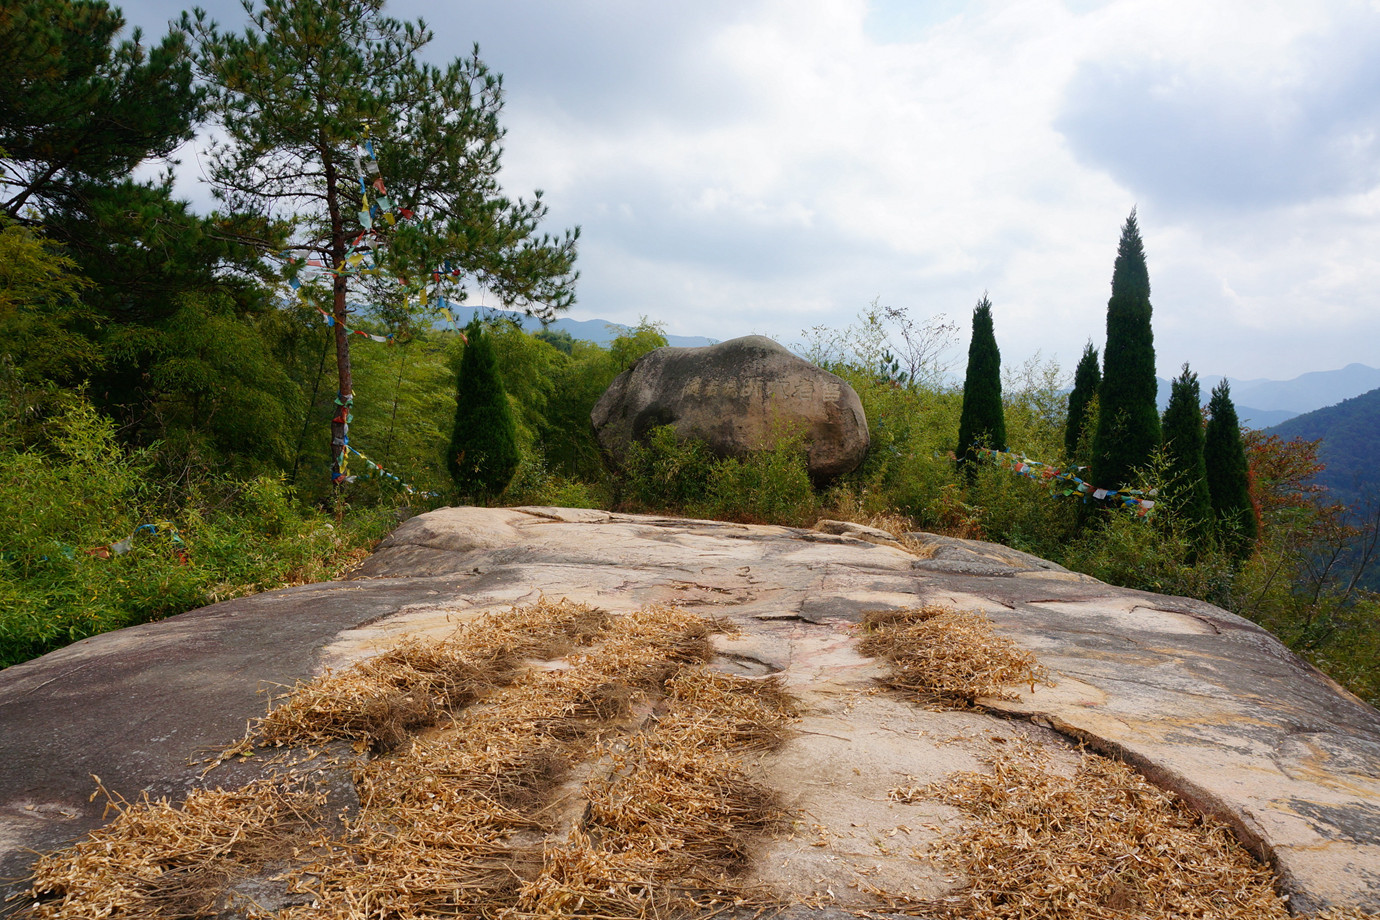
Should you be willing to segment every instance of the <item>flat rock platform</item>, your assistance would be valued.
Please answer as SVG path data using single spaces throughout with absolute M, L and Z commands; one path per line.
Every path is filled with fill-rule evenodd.
M 389 648 L 411 635 L 445 636 L 481 613 L 560 596 L 622 614 L 656 602 L 727 620 L 740 632 L 717 640 L 722 668 L 748 675 L 778 673 L 804 712 L 792 739 L 762 767 L 811 829 L 806 835 L 773 842 L 754 871 L 760 880 L 806 898 L 829 896 L 838 909 L 869 908 L 857 878 L 933 898 L 953 884 L 940 868 L 913 858 L 957 812 L 890 800 L 886 790 L 979 768 L 990 745 L 1026 738 L 1073 757 L 1078 743 L 1128 762 L 1153 782 L 1230 825 L 1246 848 L 1271 866 L 1294 911 L 1347 906 L 1380 912 L 1380 713 L 1344 691 L 1252 623 L 1202 602 L 1116 588 L 1001 546 L 914 533 L 905 547 L 881 531 L 842 523 L 815 531 L 533 506 L 513 509 L 445 508 L 404 522 L 347 580 L 267 592 L 87 640 L 0 673 L 0 899 L 19 890 L 36 854 L 67 845 L 102 823 L 103 801 L 90 801 L 96 781 L 132 802 L 144 794 L 176 800 L 204 781 L 203 760 L 243 734 L 248 721 L 265 713 L 267 694 Z M 985 699 L 977 710 L 939 713 L 876 690 L 880 664 L 857 653 L 857 625 L 867 611 L 937 604 L 985 612 L 1000 633 L 1035 655 L 1054 680 L 1009 700 Z M 214 783 L 253 779 L 253 761 L 219 768 Z

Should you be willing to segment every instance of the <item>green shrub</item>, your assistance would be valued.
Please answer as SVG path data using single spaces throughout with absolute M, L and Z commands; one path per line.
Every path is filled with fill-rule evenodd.
M 847 365 L 831 368 L 852 385 L 858 394 L 869 422 L 870 448 L 862 465 L 834 486 L 834 491 L 847 490 L 867 514 L 897 512 L 914 519 L 923 526 L 942 527 L 946 489 L 957 481 L 953 467 L 952 450 L 961 408 L 961 394 L 913 384 L 901 386 Z
M 646 440 L 631 445 L 616 484 L 622 504 L 630 510 L 660 512 L 747 522 L 803 525 L 812 523 L 819 504 L 809 477 L 806 455 L 799 440 L 785 439 L 773 449 L 738 458 L 716 458 L 700 440 L 680 439 L 671 425 L 654 428 Z
M 770 451 L 752 454 L 744 458 L 726 458 L 715 464 L 709 480 L 707 500 L 699 510 L 697 516 L 757 523 L 806 526 L 814 522 L 818 503 L 809 476 L 806 454 L 799 441 L 784 441 Z
M 1077 499 L 1050 496 L 1049 486 L 1040 481 L 1018 475 L 1003 467 L 986 463 L 974 464 L 974 474 L 966 490 L 965 505 L 970 508 L 986 539 L 1047 558 L 1056 559 L 1078 532 L 1079 504 Z
M 517 471 L 502 497 L 505 505 L 534 505 L 577 508 L 598 508 L 608 505 L 607 490 L 602 483 L 589 483 L 567 477 L 551 470 L 540 447 L 536 446 L 524 453 Z
M 1229 601 L 1232 576 L 1229 561 L 1219 553 L 1208 550 L 1197 551 L 1186 527 L 1156 525 L 1134 515 L 1114 509 L 1099 509 L 1100 526 L 1091 528 L 1069 546 L 1056 560 L 1070 569 L 1090 575 L 1109 584 L 1170 595 L 1193 597 L 1222 605 Z M 1197 564 L 1188 563 L 1191 558 L 1197 558 Z
M 619 499 L 633 508 L 647 510 L 681 511 L 703 505 L 709 497 L 715 459 L 702 441 L 680 439 L 672 426 L 661 426 L 652 430 L 646 440 L 634 442 L 626 454 L 618 481 Z
M 187 488 L 165 490 L 151 477 L 148 453 L 121 448 L 112 423 L 79 397 L 47 426 L 48 451 L 0 447 L 0 532 L 6 535 L 0 550 L 0 667 L 11 665 L 92 635 L 177 614 L 200 605 L 282 584 L 330 577 L 353 553 L 383 533 L 393 519 L 386 509 L 352 515 L 348 525 L 334 526 L 319 514 L 303 510 L 280 477 L 266 475 L 245 482 L 203 479 Z M 181 504 L 168 504 L 167 494 L 188 495 Z

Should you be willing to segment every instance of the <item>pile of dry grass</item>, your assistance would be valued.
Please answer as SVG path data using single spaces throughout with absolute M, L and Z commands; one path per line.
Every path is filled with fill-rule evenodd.
M 937 916 L 966 920 L 1103 920 L 1122 917 L 1149 920 L 1196 917 L 1224 920 L 1285 920 L 1290 914 L 1273 889 L 1271 872 L 1254 861 L 1239 845 L 1228 828 L 1192 813 L 1173 795 L 1157 789 L 1124 764 L 1089 753 L 1073 776 L 1064 776 L 1053 770 L 1045 755 L 1029 745 L 1019 745 L 991 759 L 991 772 L 959 774 L 931 791 L 975 818 L 961 833 L 945 841 L 940 850 L 970 881 L 957 898 L 925 906 Z
M 572 912 L 614 920 L 631 920 L 730 905 L 761 908 L 777 903 L 769 892 L 745 888 L 736 878 L 747 867 L 754 841 L 778 824 L 783 815 L 774 792 L 751 781 L 739 757 L 747 752 L 772 750 L 783 741 L 795 708 L 776 680 L 759 681 L 689 670 L 668 682 L 660 713 L 651 729 L 601 747 L 611 769 L 584 784 L 588 804 L 584 819 L 563 844 L 546 849 L 541 873 L 521 891 L 519 915 L 534 917 L 569 916 Z
M 1028 684 L 1033 692 L 1036 683 L 1048 682 L 1048 673 L 1031 654 L 1017 648 L 1009 639 L 996 634 L 986 616 L 976 611 L 962 611 L 938 605 L 871 612 L 863 620 L 864 637 L 858 647 L 862 654 L 885 659 L 890 665 L 886 684 L 932 702 L 969 707 L 980 697 L 1015 699 L 1011 686 Z
M 463 713 L 452 726 L 417 740 L 407 754 L 373 761 L 358 778 L 364 812 L 340 852 L 305 869 L 303 884 L 314 900 L 283 915 L 291 920 L 353 916 L 551 916 L 577 903 L 581 913 L 609 918 L 642 918 L 673 907 L 715 902 L 734 888 L 723 876 L 774 812 L 766 794 L 748 782 L 728 752 L 780 741 L 786 720 L 780 689 L 703 674 L 695 668 L 712 656 L 708 624 L 675 608 L 651 606 L 617 621 L 599 646 L 571 657 L 564 670 L 530 672 Z M 572 766 L 584 759 L 609 765 L 585 784 L 586 809 L 562 843 L 545 847 L 522 844 L 522 831 L 551 831 L 558 803 L 551 800 Z M 620 726 L 635 707 L 657 714 L 629 736 Z
M 339 834 L 301 817 L 321 802 L 304 800 L 282 782 L 264 782 L 236 793 L 196 793 L 182 807 L 145 803 L 130 807 L 100 836 L 44 860 L 34 878 L 35 916 L 44 918 L 202 916 L 225 902 L 233 883 L 255 873 L 268 857 L 259 840 L 290 841 L 277 849 L 291 905 L 250 914 L 293 920 L 341 920 L 345 918 L 548 917 L 567 909 L 610 918 L 658 917 L 670 909 L 752 901 L 733 881 L 753 840 L 777 815 L 773 796 L 750 782 L 738 756 L 780 744 L 792 714 L 779 685 L 705 673 L 714 625 L 677 609 L 654 606 L 614 620 L 567 602 L 547 602 L 473 623 L 448 643 L 411 643 L 354 669 L 305 685 L 256 726 L 244 744 L 313 744 L 346 736 L 378 746 L 377 725 L 366 720 L 369 703 L 396 694 L 431 700 L 450 720 L 414 736 L 355 768 L 360 809 Z M 521 657 L 549 657 L 559 649 L 580 649 L 558 667 L 517 667 Z M 183 864 L 201 867 L 178 874 L 177 900 L 158 887 L 158 879 Z M 584 764 L 592 773 L 581 788 L 570 785 L 572 767 Z M 219 841 L 227 832 L 235 841 L 227 849 L 196 841 Z M 485 661 L 498 663 L 501 682 L 482 670 Z
M 597 640 L 608 628 L 611 619 L 605 611 L 564 599 L 543 599 L 539 603 L 500 614 L 487 614 L 470 623 L 446 640 L 411 639 L 380 655 L 358 663 L 343 671 L 295 686 L 222 757 L 249 754 L 256 745 L 275 747 L 322 744 L 343 739 L 378 753 L 390 751 L 420 729 L 436 723 L 445 713 L 471 704 L 515 678 L 521 658 L 555 658 Z
M 285 860 L 316 837 L 323 824 L 324 794 L 277 781 L 262 781 L 234 791 L 193 791 L 180 806 L 145 800 L 131 805 L 110 799 L 119 816 L 69 849 L 40 858 L 35 867 L 34 901 L 23 916 L 41 920 L 82 917 L 195 917 L 211 915 L 224 901 L 224 890 L 228 883 L 273 862 Z

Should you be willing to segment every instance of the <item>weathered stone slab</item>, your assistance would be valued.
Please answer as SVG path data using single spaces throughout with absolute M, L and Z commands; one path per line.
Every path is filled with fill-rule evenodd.
M 778 672 L 807 708 L 799 733 L 758 767 L 804 816 L 798 833 L 772 842 L 754 870 L 761 880 L 795 892 L 834 891 L 834 904 L 867 908 L 867 884 L 924 895 L 958 883 L 937 867 L 911 857 L 952 814 L 886 801 L 886 789 L 973 768 L 996 737 L 1029 736 L 1057 748 L 1045 725 L 1130 761 L 1150 777 L 1231 823 L 1246 844 L 1274 864 L 1296 910 L 1336 904 L 1380 910 L 1380 714 L 1340 690 L 1256 626 L 1204 603 L 1117 589 L 999 546 L 911 535 L 934 546 L 915 555 L 863 531 L 821 532 L 548 508 L 496 509 L 454 508 L 415 518 L 394 531 L 352 580 L 243 598 L 142 627 L 102 636 L 0 673 L 0 878 L 19 877 L 33 853 L 69 842 L 100 821 L 101 802 L 88 802 L 95 774 L 121 796 L 180 795 L 200 781 L 197 760 L 235 738 L 266 703 L 260 688 L 285 685 L 388 647 L 402 637 L 423 632 L 444 635 L 477 613 L 557 594 L 622 613 L 658 601 L 729 619 L 742 633 L 719 639 L 720 667 L 752 676 Z M 1003 633 L 1035 653 L 1058 681 L 1012 702 L 988 701 L 991 711 L 1021 717 L 1015 721 L 978 713 L 931 713 L 875 691 L 876 664 L 857 655 L 853 626 L 866 610 L 931 602 L 983 609 Z M 237 779 L 218 770 L 217 784 Z

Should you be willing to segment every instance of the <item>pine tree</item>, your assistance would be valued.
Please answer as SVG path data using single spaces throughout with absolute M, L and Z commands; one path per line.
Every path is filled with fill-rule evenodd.
M 0 4 L 0 68 L 9 84 L 0 94 L 0 219 L 41 231 L 44 239 L 60 246 L 87 282 L 80 298 L 85 321 L 68 325 L 68 344 L 84 353 L 84 360 L 65 367 L 50 365 L 53 382 L 68 389 L 88 384 L 92 402 L 116 419 L 121 440 L 149 443 L 166 440 L 168 434 L 156 403 L 167 395 L 182 398 L 178 382 L 159 373 L 158 361 L 171 366 L 188 356 L 175 353 L 176 315 L 190 298 L 230 298 L 237 322 L 248 312 L 273 309 L 267 297 L 259 296 L 242 265 L 228 265 L 233 221 L 228 217 L 201 218 L 174 197 L 170 175 L 135 180 L 130 175 L 168 159 L 193 133 L 203 111 L 205 90 L 196 84 L 189 38 L 179 27 L 152 41 L 136 29 L 126 31 L 122 12 L 102 0 L 15 0 Z M 50 342 L 15 344 L 15 352 L 52 351 Z M 207 384 L 225 390 L 224 381 Z
M 976 447 L 987 447 L 998 450 L 1006 450 L 1006 433 L 1002 398 L 1000 353 L 995 339 L 991 303 L 985 293 L 974 309 L 968 361 L 964 385 L 956 455 L 961 466 L 976 460 Z
M 216 197 L 233 209 L 260 218 L 240 228 L 241 237 L 265 254 L 290 250 L 319 261 L 332 271 L 325 308 L 333 325 L 340 407 L 333 422 L 332 480 L 341 481 L 342 445 L 354 395 L 347 323 L 352 292 L 379 306 L 391 325 L 402 326 L 443 296 L 462 303 L 468 286 L 482 286 L 506 306 L 546 318 L 573 303 L 576 230 L 557 238 L 536 233 L 546 210 L 539 191 L 529 200 L 508 198 L 500 188 L 502 81 L 474 53 L 438 68 L 419 59 L 433 35 L 421 22 L 407 24 L 383 15 L 384 0 L 262 0 L 249 6 L 249 26 L 241 35 L 222 31 L 200 11 L 183 19 L 183 29 L 199 37 L 199 64 L 210 88 L 211 109 L 227 140 L 212 155 L 211 175 Z M 374 234 L 374 276 L 354 272 L 346 258 L 366 230 Z M 369 178 L 373 163 L 362 163 L 356 147 L 367 139 L 376 152 L 379 177 Z M 416 291 L 434 281 L 425 300 Z
M 1186 525 L 1191 539 L 1202 540 L 1212 516 L 1204 454 L 1204 437 L 1198 376 L 1185 364 L 1179 377 L 1172 382 L 1171 396 L 1163 418 L 1164 451 L 1166 460 L 1166 480 L 1163 487 L 1162 499 L 1173 514 Z
M 53 212 L 88 211 L 116 196 L 111 206 L 119 207 L 122 181 L 146 159 L 166 157 L 192 135 L 203 91 L 195 86 L 186 35 L 174 28 L 154 46 L 147 45 L 138 29 L 126 40 L 116 40 L 125 25 L 122 13 L 101 0 L 15 0 L 0 7 L 0 60 L 8 85 L 0 100 L 0 214 L 24 223 L 32 211 L 43 221 Z
M 1099 415 L 1093 442 L 1092 474 L 1095 485 L 1113 489 L 1131 485 L 1138 469 L 1144 467 L 1161 441 L 1150 298 L 1150 285 L 1143 246 L 1134 208 L 1123 226 L 1112 281 L 1112 292 L 1108 305 L 1103 377 L 1099 393 Z
M 492 340 L 477 319 L 466 330 L 467 339 L 457 379 L 455 423 L 447 457 L 447 466 L 458 492 L 463 496 L 483 499 L 497 495 L 507 486 L 519 464 L 515 422 L 498 367 Z
M 1089 406 L 1097 395 L 1101 382 L 1101 377 L 1097 351 L 1089 340 L 1076 368 L 1073 388 L 1069 395 L 1065 433 L 1065 456 L 1071 460 L 1087 460 L 1079 454 L 1088 420 Z
M 1249 491 L 1249 472 L 1236 411 L 1230 396 L 1228 381 L 1223 380 L 1213 389 L 1208 408 L 1210 417 L 1206 428 L 1204 450 L 1208 488 L 1212 512 L 1219 533 L 1236 558 L 1244 559 L 1251 554 L 1258 534 L 1258 525 Z

